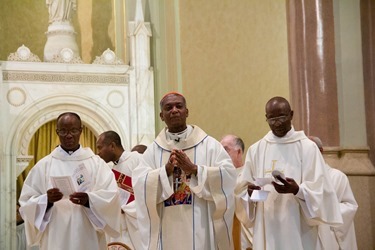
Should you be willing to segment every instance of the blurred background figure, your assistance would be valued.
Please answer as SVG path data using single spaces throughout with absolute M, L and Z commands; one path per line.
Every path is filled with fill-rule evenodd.
M 243 157 L 245 145 L 242 139 L 236 135 L 228 134 L 223 137 L 220 142 L 231 158 L 234 166 L 236 168 L 238 175 L 242 171 L 243 163 Z M 233 224 L 233 234 L 235 249 L 239 249 L 244 250 L 252 249 L 252 244 L 251 242 L 252 238 L 252 234 L 251 229 L 247 228 L 235 217 Z
M 135 146 L 131 149 L 131 151 L 135 151 L 141 154 L 142 154 L 146 151 L 147 147 L 148 146 L 141 144 L 139 144 Z
M 343 224 L 339 226 L 333 227 L 324 224 L 319 227 L 319 237 L 321 240 L 325 249 L 339 250 L 353 250 L 357 249 L 356 234 L 355 236 L 354 218 L 358 208 L 358 205 L 356 201 L 353 193 L 347 176 L 341 171 L 337 169 L 333 168 L 326 164 L 327 170 L 333 187 L 337 195 L 338 200 L 340 204 L 340 209 L 343 220 Z M 323 152 L 323 145 L 319 137 L 313 136 L 309 136 L 309 139 L 315 142 L 319 149 L 322 154 Z
M 243 165 L 244 144 L 243 140 L 239 137 L 235 135 L 228 134 L 223 137 L 220 142 L 231 158 L 234 166 L 237 169 L 242 167 Z

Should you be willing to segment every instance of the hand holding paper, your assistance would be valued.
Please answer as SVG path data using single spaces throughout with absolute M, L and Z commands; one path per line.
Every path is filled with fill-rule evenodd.
M 262 189 L 261 188 L 261 187 L 254 184 L 253 183 L 249 183 L 247 189 L 249 197 L 250 196 L 252 195 L 253 191 L 258 190 Z
M 267 199 L 269 192 L 270 191 L 260 190 L 254 190 L 252 193 L 251 197 L 250 198 L 251 201 L 265 201 Z
M 75 204 L 80 205 L 87 206 L 85 207 L 90 207 L 89 204 L 89 197 L 87 193 L 83 192 L 75 192 L 69 196 L 70 201 Z
M 277 184 L 282 184 L 282 182 L 278 179 L 280 178 L 284 180 L 285 180 L 285 175 L 281 172 L 278 170 L 274 170 L 273 172 L 272 170 L 272 175 L 275 179 L 275 182 L 279 183 Z
M 255 178 L 255 184 L 257 184 L 257 185 L 262 187 L 268 184 L 272 184 L 273 178 L 271 177 L 266 178 L 268 177 L 264 178 Z
M 51 182 L 53 187 L 57 189 L 63 194 L 64 198 L 67 198 L 68 196 L 76 191 L 71 176 L 51 176 Z
M 48 190 L 47 191 L 47 198 L 49 203 L 51 203 L 51 204 L 60 200 L 63 198 L 63 195 L 58 188 L 52 188 Z
M 276 180 L 272 183 L 275 189 L 278 193 L 285 194 L 291 193 L 295 195 L 297 194 L 299 190 L 299 186 L 293 178 L 290 178 L 286 177 L 280 172 L 276 170 L 272 173 Z

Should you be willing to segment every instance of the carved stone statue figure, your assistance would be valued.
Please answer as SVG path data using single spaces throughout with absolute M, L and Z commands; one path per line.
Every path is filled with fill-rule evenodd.
M 72 14 L 76 9 L 76 0 L 46 0 L 46 2 L 49 12 L 49 22 L 50 24 L 56 22 L 66 22 L 71 20 Z

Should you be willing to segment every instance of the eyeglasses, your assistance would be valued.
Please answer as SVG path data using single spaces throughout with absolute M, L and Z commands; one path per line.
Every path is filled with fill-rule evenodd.
M 266 121 L 271 125 L 273 125 L 278 121 L 282 123 L 286 121 L 287 121 L 287 120 L 289 116 L 289 114 L 285 116 L 280 116 L 272 118 L 267 118 Z
M 70 130 L 60 129 L 62 130 L 56 129 L 56 133 L 60 136 L 65 136 L 69 134 L 67 133 L 69 133 L 74 136 L 79 134 L 80 133 L 82 129 L 81 128 L 77 129 L 78 128 L 74 128 Z

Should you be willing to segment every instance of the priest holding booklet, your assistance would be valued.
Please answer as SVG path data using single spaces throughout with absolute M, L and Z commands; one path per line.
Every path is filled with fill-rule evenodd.
M 118 216 L 120 209 L 117 186 L 111 170 L 101 158 L 93 153 L 91 149 L 81 147 L 79 141 L 82 130 L 82 125 L 79 114 L 68 112 L 60 115 L 57 119 L 57 132 L 61 144 L 48 155 L 39 161 L 31 170 L 26 179 L 19 199 L 21 215 L 25 222 L 26 238 L 29 246 L 39 245 L 41 250 L 54 249 L 84 249 L 97 250 L 106 249 L 107 245 L 105 234 L 115 237 L 119 235 L 120 227 Z M 73 181 L 75 192 L 64 195 L 63 190 L 69 190 L 62 186 L 59 190 L 59 183 L 64 185 L 68 183 L 71 177 Z M 55 180 L 53 184 L 51 179 Z
M 141 240 L 138 228 L 135 203 L 134 198 L 135 200 L 132 184 L 132 173 L 135 167 L 140 164 L 142 157 L 138 152 L 133 152 L 125 151 L 122 145 L 120 136 L 114 131 L 106 131 L 99 136 L 96 145 L 98 154 L 106 163 L 113 162 L 113 166 L 112 171 L 113 171 L 119 188 L 121 212 L 118 216 L 121 222 L 121 229 L 119 237 L 107 237 L 109 245 L 116 245 L 121 246 L 124 244 L 134 250 L 142 249 L 140 245 Z
M 239 177 L 235 192 L 236 198 L 236 215 L 247 227 L 253 227 L 253 250 L 269 249 L 290 250 L 324 249 L 318 238 L 318 225 L 324 223 L 333 226 L 342 225 L 342 219 L 337 198 L 334 190 L 330 183 L 324 160 L 317 147 L 302 131 L 295 131 L 292 125 L 293 112 L 288 101 L 282 97 L 273 97 L 265 105 L 266 119 L 271 130 L 264 137 L 249 148 L 246 155 L 245 165 Z M 250 198 L 254 192 L 259 194 L 259 190 L 267 191 L 268 195 Z M 275 178 L 269 183 L 263 180 Z

